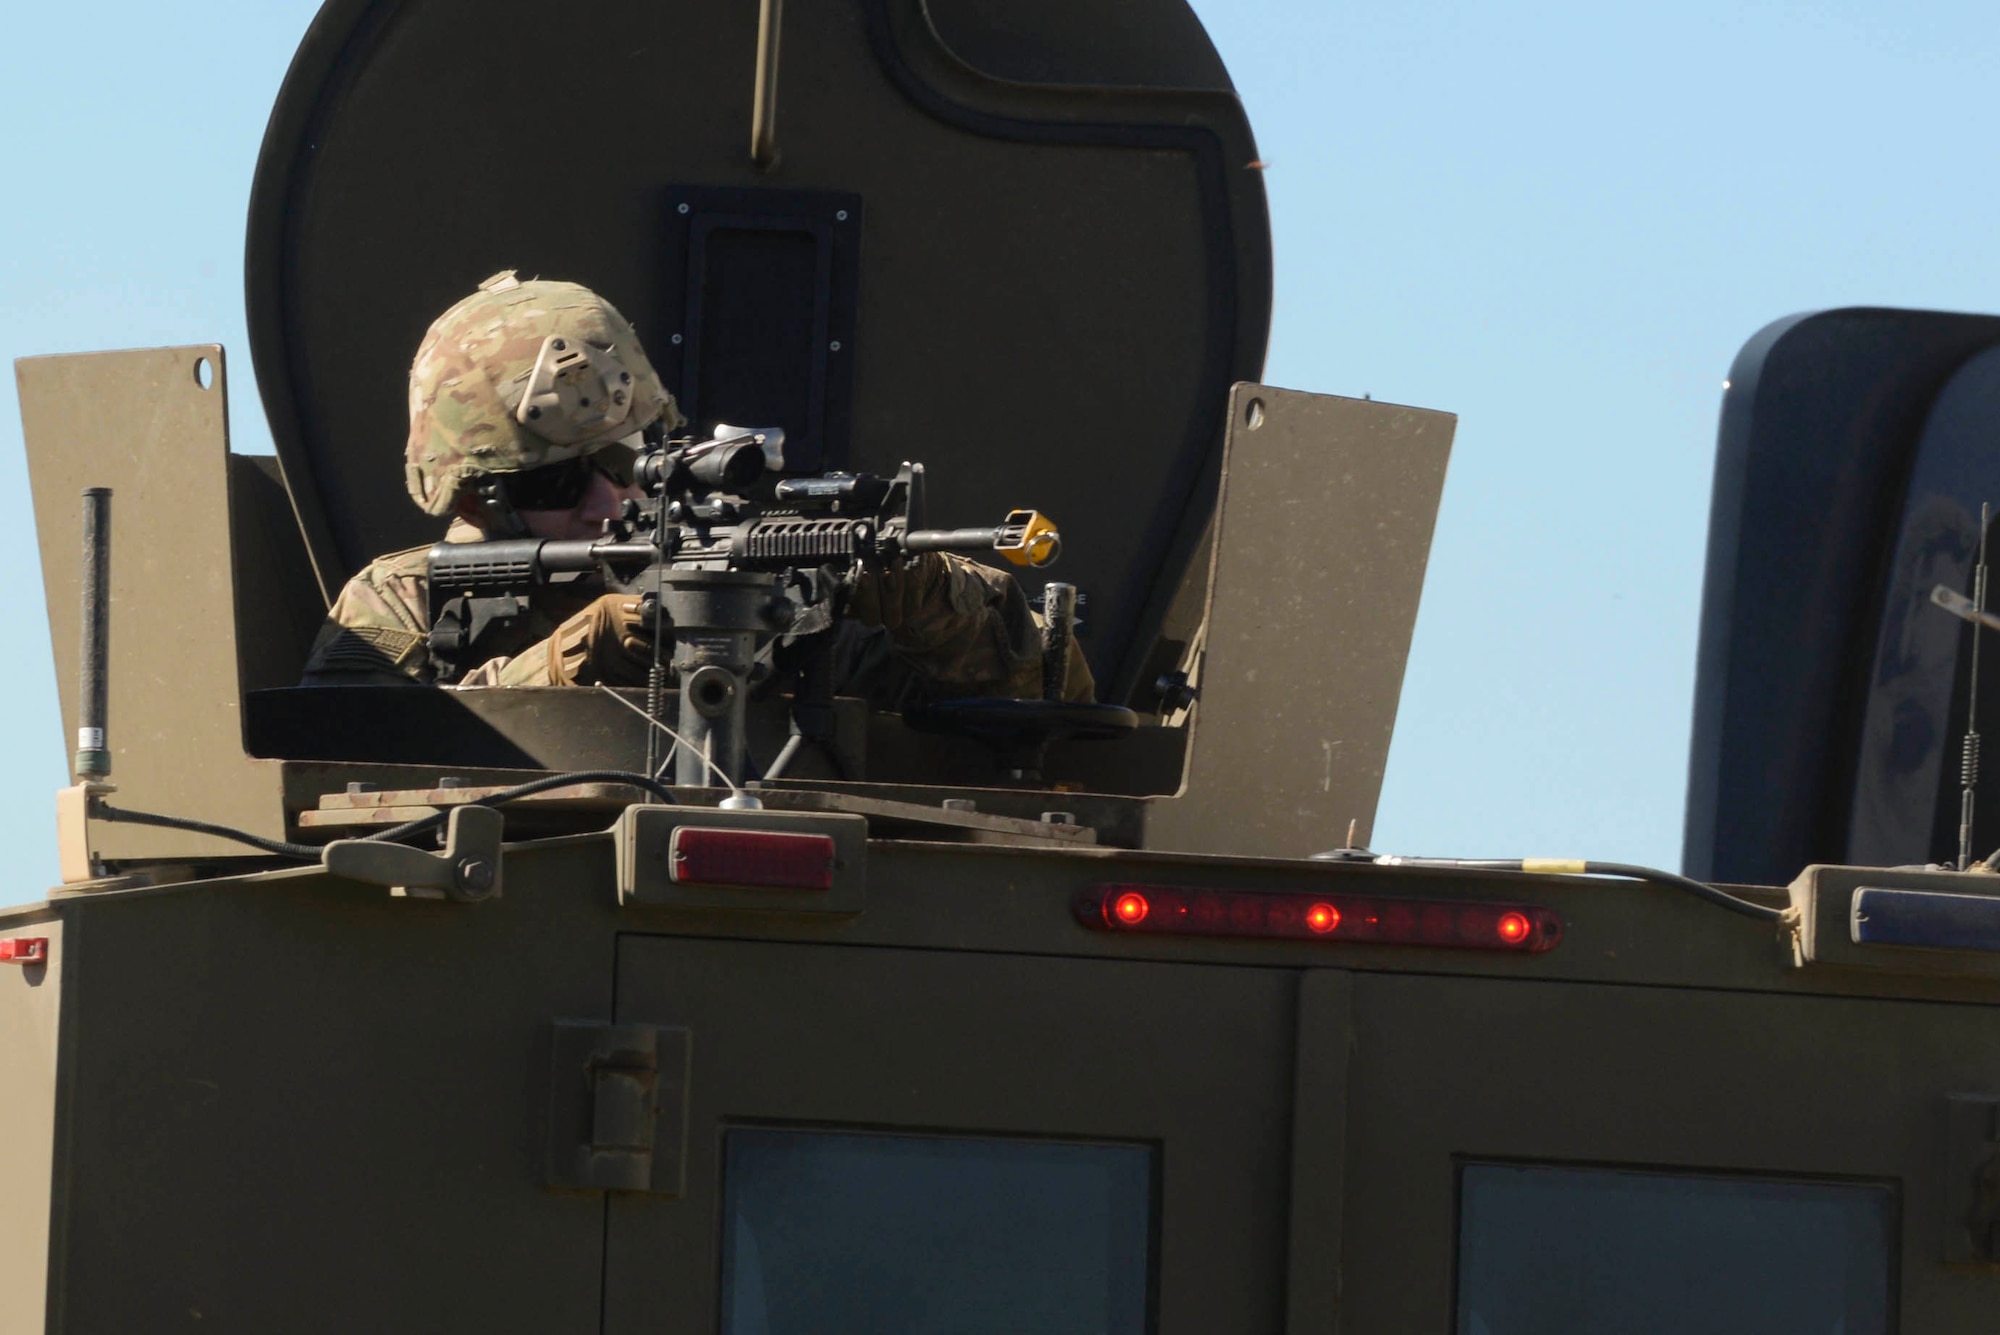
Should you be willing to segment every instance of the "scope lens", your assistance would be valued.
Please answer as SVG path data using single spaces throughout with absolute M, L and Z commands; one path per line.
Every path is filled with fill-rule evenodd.
M 697 482 L 707 487 L 727 489 L 741 489 L 757 481 L 765 472 L 765 461 L 762 447 L 751 440 L 716 448 L 700 456 L 690 465 L 689 472 Z

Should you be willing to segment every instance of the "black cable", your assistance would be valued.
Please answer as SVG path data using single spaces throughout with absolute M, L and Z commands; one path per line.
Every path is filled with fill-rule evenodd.
M 313 862 L 321 861 L 323 846 L 275 840 L 223 825 L 196 819 L 118 808 L 99 801 L 91 813 L 104 821 L 182 830 L 238 842 L 272 854 Z M 543 791 L 589 782 L 618 782 L 641 788 L 668 805 L 678 803 L 671 787 L 643 775 L 617 770 L 595 770 L 549 775 L 462 805 L 496 806 Z M 365 836 L 368 841 L 394 841 L 431 830 L 449 820 L 449 809 Z
M 1387 856 L 1376 859 L 1379 864 L 1445 868 L 1607 876 L 1655 884 L 1682 891 L 1728 911 L 1762 921 L 1780 921 L 1785 915 L 1785 910 L 1747 900 L 1713 886 L 1673 873 L 1631 864 L 1547 859 L 1487 860 Z
M 1735 896 L 1716 887 L 1677 874 L 1633 864 L 1545 859 L 1462 859 L 1386 856 L 1373 859 L 1377 864 L 1440 868 L 1606 876 L 1655 884 L 1682 891 L 1728 911 L 1762 921 L 1781 921 L 1785 911 Z M 316 862 L 321 859 L 322 847 L 274 840 L 206 821 L 116 808 L 100 801 L 93 812 L 106 821 L 184 830 L 239 842 L 272 854 Z M 622 783 L 637 787 L 668 804 L 678 804 L 670 787 L 645 775 L 615 770 L 590 770 L 551 775 L 494 793 L 465 805 L 498 806 L 537 793 L 588 782 Z M 365 836 L 368 841 L 392 842 L 432 830 L 449 821 L 449 809 Z
M 319 846 L 291 843 L 270 839 L 244 831 L 200 820 L 117 808 L 100 802 L 92 807 L 91 814 L 108 822 L 124 823 L 190 831 L 242 843 L 276 855 L 317 862 L 321 855 Z
M 588 782 L 615 782 L 638 787 L 667 804 L 679 804 L 672 788 L 658 780 L 633 772 L 610 770 L 586 770 L 546 776 L 461 805 L 498 806 L 536 793 Z M 437 828 L 449 819 L 450 808 L 364 837 L 370 841 L 393 842 Z

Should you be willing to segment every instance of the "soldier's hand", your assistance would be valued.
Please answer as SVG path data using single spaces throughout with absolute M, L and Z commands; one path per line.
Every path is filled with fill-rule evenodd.
M 560 685 L 591 685 L 636 686 L 645 684 L 653 657 L 653 640 L 637 595 L 606 593 L 563 623 L 547 640 L 549 680 Z
M 913 620 L 921 620 L 937 603 L 946 581 L 944 562 L 936 553 L 927 553 L 916 557 L 893 559 L 885 565 L 869 565 L 856 572 L 848 603 L 848 613 L 864 625 L 882 626 L 894 635 Z

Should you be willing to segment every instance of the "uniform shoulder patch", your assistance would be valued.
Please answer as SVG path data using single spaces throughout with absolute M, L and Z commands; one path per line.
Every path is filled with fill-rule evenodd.
M 415 677 L 423 662 L 424 637 L 414 632 L 391 626 L 330 624 L 323 628 L 306 666 L 306 676 L 353 673 L 393 673 L 407 677 Z

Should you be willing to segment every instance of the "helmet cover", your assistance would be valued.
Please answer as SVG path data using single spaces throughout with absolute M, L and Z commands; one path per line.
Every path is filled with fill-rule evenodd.
M 413 500 L 430 515 L 451 514 L 465 484 L 478 476 L 526 470 L 587 456 L 662 420 L 670 431 L 685 421 L 647 358 L 631 325 L 609 302 L 578 284 L 537 280 L 521 282 L 508 270 L 485 281 L 475 293 L 454 305 L 432 324 L 417 352 L 409 377 L 410 431 L 406 448 L 406 483 Z

